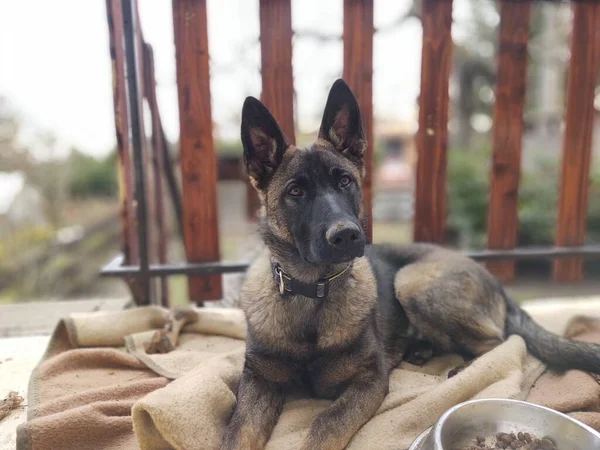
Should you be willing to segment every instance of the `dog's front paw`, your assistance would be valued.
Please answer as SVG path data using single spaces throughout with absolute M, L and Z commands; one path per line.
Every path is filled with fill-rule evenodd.
M 410 345 L 405 354 L 403 359 L 407 362 L 414 365 L 419 366 L 423 365 L 432 359 L 434 355 L 434 351 L 433 346 L 430 342 L 424 340 L 420 340 Z

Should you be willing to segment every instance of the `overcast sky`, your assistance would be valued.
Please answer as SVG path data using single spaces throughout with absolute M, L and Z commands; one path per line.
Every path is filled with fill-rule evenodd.
M 93 155 L 102 156 L 114 146 L 115 140 L 112 106 L 111 77 L 105 7 L 105 0 L 0 0 L 0 96 L 7 98 L 22 118 L 33 128 L 54 133 L 66 147 L 71 145 Z M 237 118 L 245 95 L 260 95 L 258 25 L 258 0 L 208 0 L 213 118 L 217 124 L 216 133 L 225 138 L 237 139 Z M 421 39 L 421 27 L 417 20 L 409 20 L 400 28 L 376 35 L 374 43 L 374 105 L 377 118 L 412 120 L 419 86 Z M 342 70 L 342 41 L 323 43 L 304 38 L 294 40 L 293 57 L 295 85 L 297 89 L 299 128 L 310 131 L 316 126 L 315 119 L 320 114 L 329 86 Z M 146 38 L 154 48 L 159 105 L 168 137 L 174 140 L 179 136 L 171 7 L 171 0 L 139 0 L 142 26 Z M 323 33 L 342 35 L 342 0 L 292 0 L 293 26 L 295 30 L 316 30 Z M 375 0 L 375 27 L 385 26 L 409 8 L 410 0 Z M 455 0 L 454 17 L 460 21 L 453 32 L 460 34 L 461 18 L 468 19 L 467 0 Z

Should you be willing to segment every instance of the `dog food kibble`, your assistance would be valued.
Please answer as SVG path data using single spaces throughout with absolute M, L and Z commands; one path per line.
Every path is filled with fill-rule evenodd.
M 551 437 L 545 436 L 541 438 L 537 438 L 532 434 L 524 432 L 515 433 L 498 433 L 493 437 L 487 438 L 481 435 L 477 435 L 472 441 L 472 444 L 462 448 L 458 448 L 455 450 L 514 450 L 518 449 L 523 450 L 558 450 L 554 441 Z
M 543 437 L 540 442 L 540 446 L 542 450 L 555 450 L 556 448 L 554 441 L 551 438 L 547 437 Z

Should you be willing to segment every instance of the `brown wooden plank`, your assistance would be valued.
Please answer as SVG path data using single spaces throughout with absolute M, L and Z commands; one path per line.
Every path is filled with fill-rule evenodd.
M 123 44 L 123 24 L 121 2 L 117 0 L 107 0 L 106 4 L 109 33 L 109 41 L 112 70 L 112 78 L 113 102 L 117 147 L 119 191 L 119 210 L 122 232 L 122 249 L 126 263 L 130 264 L 137 261 L 138 257 L 135 221 L 135 214 L 133 210 L 133 175 L 130 144 L 128 137 L 128 127 L 127 100 L 125 73 L 125 60 Z
M 259 6 L 260 10 L 261 75 L 262 83 L 261 100 L 270 111 L 291 143 L 295 143 L 295 129 L 294 125 L 293 96 L 292 41 L 291 0 L 260 0 Z M 246 186 L 247 193 L 246 200 L 248 220 L 252 221 L 256 220 L 256 214 L 261 202 L 254 188 L 247 181 Z
M 414 241 L 443 243 L 445 234 L 446 206 L 447 133 L 449 95 L 448 88 L 451 61 L 452 43 L 451 33 L 452 15 L 452 1 L 422 0 L 422 21 L 423 33 L 420 92 L 419 99 L 419 127 L 416 139 L 418 156 L 415 194 Z
M 184 238 L 184 244 L 188 260 L 192 262 L 214 261 L 219 259 L 219 246 L 216 183 L 216 162 L 212 130 L 206 0 L 173 0 L 173 12 L 180 125 L 180 158 L 182 177 L 182 191 Z M 189 276 L 189 296 L 192 301 L 200 302 L 210 299 L 218 299 L 222 297 L 221 277 L 217 275 Z
M 373 11 L 373 0 L 344 0 L 343 19 L 343 41 L 344 45 L 343 78 L 352 90 L 356 97 L 360 108 L 364 129 L 368 143 L 367 151 L 365 155 L 365 177 L 362 184 L 363 204 L 366 220 L 365 226 L 368 243 L 372 241 L 372 182 L 373 146 L 374 142 L 373 129 L 373 90 L 372 86 L 373 70 L 373 36 L 374 32 Z
M 295 136 L 293 106 L 293 96 L 292 45 L 291 0 L 260 0 L 260 32 L 261 54 L 261 69 L 262 85 L 261 100 L 270 111 L 291 143 L 295 143 Z
M 591 148 L 593 129 L 594 109 L 593 105 L 595 84 L 600 64 L 600 2 L 575 2 L 573 6 L 573 25 L 570 48 L 570 58 L 567 83 L 566 122 L 562 155 L 562 164 L 556 235 L 555 243 L 559 246 L 571 246 L 583 244 L 585 236 Z M 583 258 L 562 258 L 554 260 L 553 271 L 554 279 L 558 281 L 577 281 L 583 279 Z
M 491 172 L 490 177 L 490 198 L 488 214 L 488 249 L 510 249 L 515 247 L 517 239 L 518 219 L 518 194 L 520 171 L 527 62 L 527 46 L 529 31 L 531 3 L 505 0 L 500 3 L 500 21 L 497 82 L 495 92 Z M 485 266 L 502 281 L 510 281 L 514 276 L 514 261 L 490 261 Z
M 161 134 L 163 153 L 163 159 L 165 162 L 164 167 L 164 173 L 173 212 L 177 225 L 177 230 L 180 237 L 183 238 L 182 204 L 179 184 L 173 166 L 174 163 L 171 154 L 170 144 L 165 134 L 161 120 Z
M 152 47 L 148 44 L 144 44 L 144 53 L 143 57 L 144 67 L 144 93 L 148 102 L 151 118 L 152 129 L 151 138 L 151 148 L 153 172 L 154 203 L 154 213 L 156 229 L 156 256 L 159 263 L 167 263 L 167 252 L 168 236 L 165 223 L 164 214 L 164 204 L 163 183 L 162 176 L 164 168 L 164 154 L 161 123 L 156 95 L 156 85 L 155 76 L 154 59 Z M 161 277 L 159 285 L 160 301 L 163 306 L 168 306 L 168 281 L 166 277 Z

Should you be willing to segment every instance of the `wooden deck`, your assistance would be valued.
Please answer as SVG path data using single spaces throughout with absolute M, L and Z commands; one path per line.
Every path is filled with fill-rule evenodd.
M 12 304 L 0 305 L 0 338 L 33 336 L 50 334 L 59 319 L 73 313 L 103 311 L 113 311 L 120 310 L 126 307 L 130 301 L 129 297 L 107 299 L 103 298 L 82 300 L 64 301 L 24 302 Z
M 17 338 L 0 338 L 0 402 L 11 391 L 15 391 L 25 399 L 23 406 L 13 411 L 4 419 L 0 421 L 0 450 L 13 450 L 16 446 L 16 430 L 18 425 L 26 421 L 27 409 L 27 391 L 30 374 L 44 352 L 50 336 L 30 336 Z

